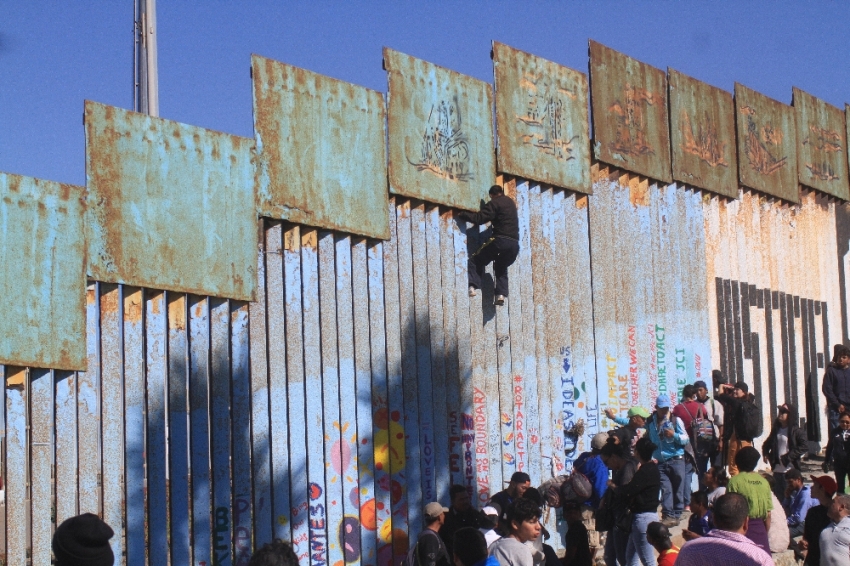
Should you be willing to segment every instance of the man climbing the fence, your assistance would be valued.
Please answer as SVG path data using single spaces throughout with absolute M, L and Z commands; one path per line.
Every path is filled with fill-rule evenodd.
M 503 305 L 508 294 L 508 267 L 514 263 L 519 251 L 519 237 L 517 209 L 513 199 L 505 195 L 501 186 L 494 185 L 489 189 L 490 201 L 483 205 L 478 213 L 459 212 L 456 218 L 478 225 L 490 222 L 492 231 L 491 236 L 470 256 L 468 269 L 469 293 L 471 297 L 476 296 L 481 286 L 481 279 L 488 264 L 494 261 L 495 287 L 495 305 Z

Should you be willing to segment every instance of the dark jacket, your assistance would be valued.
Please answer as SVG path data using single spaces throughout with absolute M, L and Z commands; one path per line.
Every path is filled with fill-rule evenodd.
M 779 454 L 777 448 L 777 433 L 782 426 L 777 418 L 774 422 L 769 435 L 762 445 L 762 455 L 767 458 L 771 466 L 771 468 L 781 462 L 785 466 L 790 465 L 799 470 L 800 468 L 800 458 L 807 453 L 807 439 L 806 432 L 798 426 L 799 419 L 795 408 L 788 418 L 788 450 L 787 455 Z
M 479 527 L 479 513 L 472 507 L 463 512 L 458 512 L 454 507 L 450 507 L 449 512 L 445 514 L 445 521 L 439 531 L 439 534 L 445 545 L 449 556 L 453 556 L 453 545 L 455 532 L 460 529 L 466 527 Z
M 735 430 L 735 418 L 743 400 L 736 397 L 729 393 L 721 393 L 714 398 L 721 403 L 724 409 L 723 436 L 724 441 L 728 441 Z
M 490 222 L 492 229 L 492 236 L 497 237 L 506 237 L 518 241 L 519 237 L 517 209 L 513 199 L 505 195 L 493 196 L 490 201 L 483 205 L 478 213 L 470 213 L 462 210 L 457 216 L 474 224 L 478 225 Z
M 847 469 L 850 465 L 850 439 L 845 441 L 843 437 L 843 431 L 839 428 L 831 431 L 826 450 L 826 460 L 841 468 Z
M 822 387 L 822 391 L 827 400 L 828 407 L 834 411 L 838 410 L 839 405 L 845 405 L 845 407 L 850 409 L 850 367 L 842 369 L 833 363 L 830 363 L 826 371 Z
M 633 513 L 638 513 L 656 511 L 660 502 L 659 497 L 661 486 L 661 479 L 658 467 L 653 461 L 641 465 L 630 481 L 624 486 L 613 488 L 617 497 L 622 499 Z

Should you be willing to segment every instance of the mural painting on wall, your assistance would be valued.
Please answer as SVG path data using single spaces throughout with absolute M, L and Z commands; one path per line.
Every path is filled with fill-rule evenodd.
M 742 85 L 735 83 L 735 102 L 737 117 L 737 138 L 740 182 L 746 186 L 793 203 L 799 203 L 797 163 L 794 157 L 797 145 L 793 109 Z
M 793 91 L 793 104 L 795 115 L 797 142 L 797 164 L 800 183 L 844 200 L 850 199 L 850 185 L 848 185 L 848 167 L 847 163 L 845 117 L 841 110 L 795 87 Z
M 590 41 L 590 56 L 591 94 L 593 113 L 594 152 L 597 159 L 615 166 L 668 183 L 672 181 L 668 124 L 666 74 L 662 71 L 617 52 L 594 41 Z
M 730 93 L 687 76 L 672 69 L 668 69 L 673 179 L 694 187 L 706 190 L 732 198 L 738 198 L 737 163 L 735 149 L 734 104 Z
M 492 90 L 488 84 L 390 49 L 384 48 L 384 66 L 388 74 L 389 183 L 392 193 L 468 210 L 478 210 L 481 200 L 495 180 L 495 164 L 492 122 Z
M 591 192 L 588 118 L 587 113 L 587 79 L 584 74 L 494 41 L 492 55 L 494 63 L 498 165 L 498 171 L 589 194 Z

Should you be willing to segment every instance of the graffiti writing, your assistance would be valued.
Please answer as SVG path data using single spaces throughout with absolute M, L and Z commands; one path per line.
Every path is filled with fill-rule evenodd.
M 567 137 L 567 128 L 565 122 L 567 107 L 564 97 L 576 99 L 576 93 L 552 84 L 547 73 L 526 74 L 520 82 L 520 86 L 524 89 L 527 99 L 526 113 L 521 116 L 516 116 L 516 120 L 526 127 L 526 132 L 519 135 L 522 143 L 539 149 L 544 153 L 564 161 L 575 159 L 574 153 L 579 135 Z
M 656 355 L 657 346 L 655 336 L 655 324 L 648 324 L 646 328 L 647 335 L 649 339 L 650 348 L 649 365 L 648 378 L 649 376 L 649 397 L 653 399 L 660 393 L 658 382 L 658 377 Z
M 637 330 L 635 325 L 629 325 L 628 330 L 627 342 L 629 354 L 629 375 L 628 382 L 630 383 L 631 401 L 631 406 L 635 406 L 640 405 L 639 399 L 640 395 L 640 385 L 637 359 Z M 625 396 L 621 395 L 621 410 L 628 409 L 628 403 L 623 403 Z
M 756 110 L 749 106 L 741 106 L 740 111 L 746 117 L 747 129 L 747 134 L 745 142 L 745 152 L 751 168 L 756 172 L 766 175 L 771 175 L 787 164 L 787 156 L 777 157 L 771 148 L 776 148 L 782 145 L 782 131 L 775 128 L 768 122 L 759 130 L 755 120 Z
M 222 565 L 228 562 L 230 558 L 230 550 L 229 539 L 230 523 L 229 508 L 222 506 L 215 508 L 215 516 L 213 552 L 212 560 L 214 565 Z
M 408 157 L 408 162 L 419 171 L 427 171 L 441 178 L 465 182 L 475 179 L 470 170 L 470 153 L 467 135 L 462 129 L 462 118 L 457 96 L 449 100 L 443 100 L 431 107 L 420 145 L 420 153 L 418 159 L 412 160 Z
M 810 135 L 803 140 L 803 145 L 810 145 L 815 151 L 827 153 L 833 153 L 841 151 L 842 147 L 841 142 L 841 137 L 839 133 L 833 130 L 818 127 L 814 125 L 809 125 Z
M 658 395 L 668 393 L 665 337 L 664 328 L 655 324 L 654 328 L 655 342 L 655 354 L 658 388 Z
M 476 387 L 473 390 L 474 423 L 475 432 L 476 474 L 476 478 L 478 489 L 478 499 L 482 504 L 487 502 L 490 496 L 489 483 L 489 469 L 488 446 L 487 436 L 488 436 L 486 412 L 486 398 L 483 391 Z
M 684 142 L 682 150 L 697 157 L 713 168 L 718 166 L 729 167 L 725 157 L 727 143 L 720 140 L 716 127 L 706 111 L 704 122 L 697 123 L 697 128 L 695 132 L 688 113 L 683 110 L 681 114 L 682 131 Z
M 574 375 L 571 371 L 571 347 L 562 347 L 559 352 L 563 358 L 562 367 L 564 371 L 561 375 L 561 397 L 560 418 L 563 429 L 564 441 L 563 447 L 567 466 L 573 461 L 572 455 L 576 452 L 583 431 L 576 431 L 575 410 L 575 394 Z
M 686 363 L 687 361 L 685 349 L 677 348 L 675 351 L 675 366 L 677 374 L 676 382 L 677 384 L 677 398 L 681 393 L 682 389 L 686 385 L 687 381 L 686 373 L 687 369 Z
M 515 435 L 515 447 L 517 471 L 523 471 L 525 467 L 526 451 L 524 402 L 524 395 L 523 380 L 521 376 L 514 376 L 514 383 L 513 391 L 514 411 Z
M 234 542 L 235 564 L 239 566 L 247 565 L 250 560 L 252 550 L 251 546 L 252 542 L 251 522 L 252 516 L 249 499 L 238 497 L 234 499 L 234 511 L 233 515 L 234 531 Z
M 423 490 L 422 495 L 425 500 L 430 501 L 436 499 L 434 492 L 434 450 L 433 439 L 430 433 L 430 428 L 429 423 L 422 423 L 422 448 L 421 452 L 423 469 L 423 477 L 422 486 Z
M 311 502 L 309 506 L 309 530 L 310 554 L 311 564 L 323 566 L 327 563 L 327 555 L 328 545 L 326 511 L 324 505 L 318 502 L 323 493 L 321 486 L 311 482 L 309 486 L 309 491 Z
M 615 115 L 616 129 L 615 139 L 608 145 L 615 154 L 638 156 L 655 153 L 655 151 L 649 144 L 646 134 L 648 122 L 646 115 L 646 108 L 650 106 L 664 106 L 664 98 L 643 88 L 629 84 L 625 84 L 621 99 L 615 101 L 607 110 Z

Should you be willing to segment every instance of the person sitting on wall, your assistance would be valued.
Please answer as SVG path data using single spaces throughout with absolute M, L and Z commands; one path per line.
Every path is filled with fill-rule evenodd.
M 457 213 L 456 218 L 478 225 L 491 222 L 492 235 L 469 259 L 468 274 L 470 298 L 476 296 L 481 286 L 481 279 L 488 264 L 494 261 L 495 287 L 495 305 L 503 305 L 509 293 L 508 284 L 508 267 L 514 263 L 519 252 L 519 236 L 517 208 L 513 200 L 505 194 L 501 186 L 495 184 L 489 189 L 490 201 L 482 206 L 478 214 L 464 211 Z

